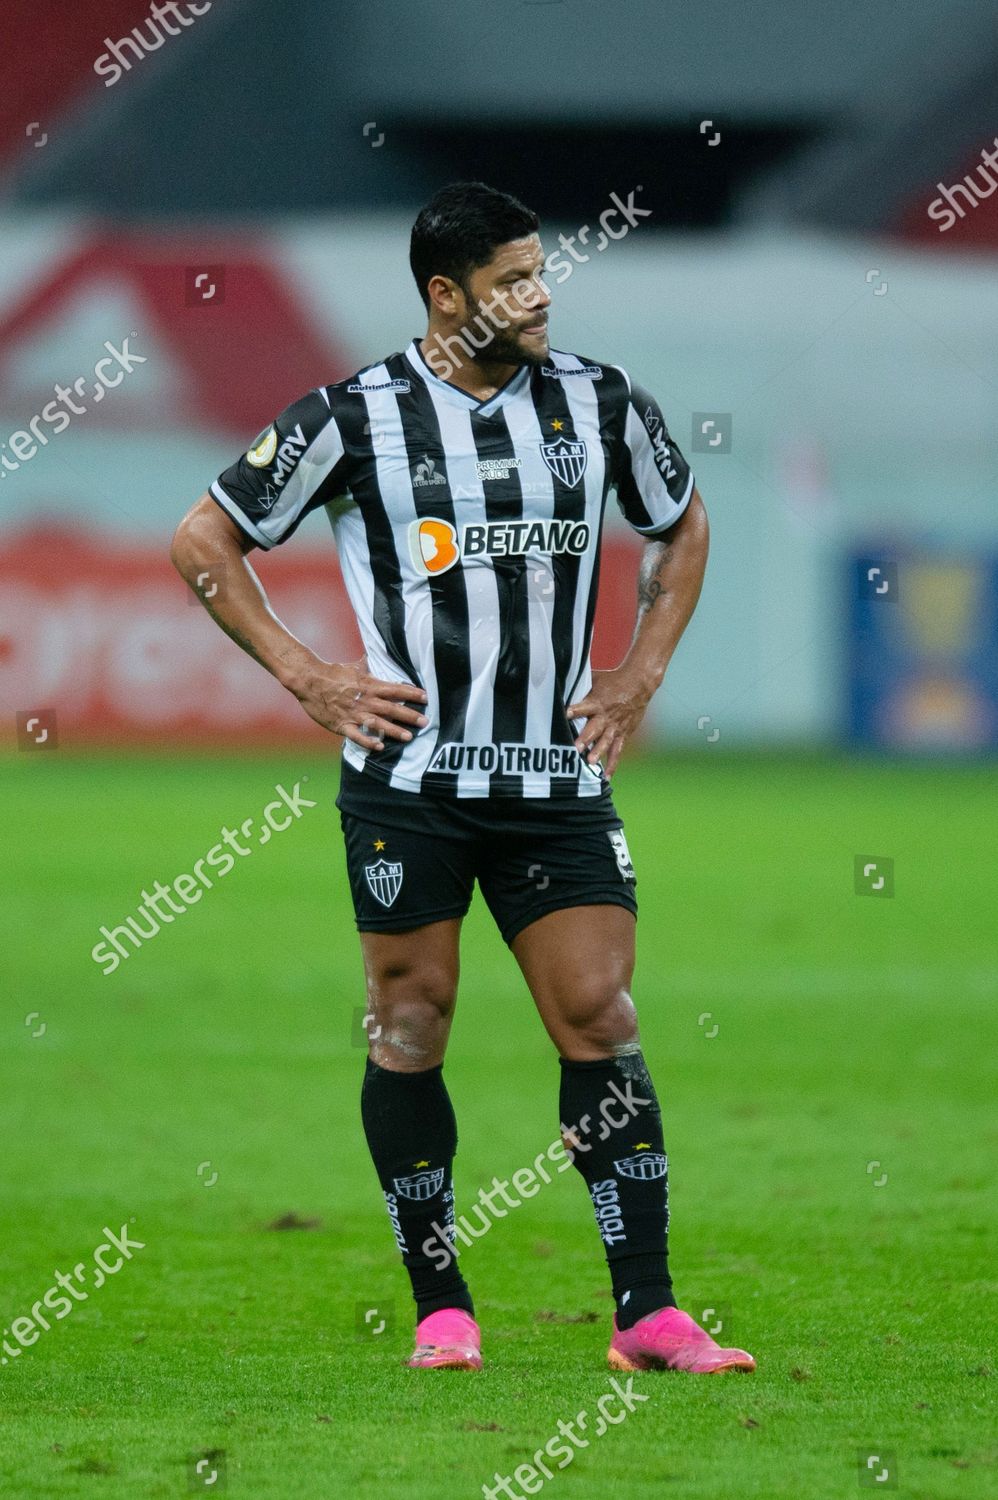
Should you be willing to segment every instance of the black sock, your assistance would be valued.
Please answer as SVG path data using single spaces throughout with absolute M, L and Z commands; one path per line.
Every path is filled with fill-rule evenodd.
M 563 1137 L 590 1191 L 612 1281 L 619 1328 L 629 1328 L 642 1317 L 661 1308 L 676 1305 L 668 1269 L 668 1163 L 664 1150 L 660 1108 L 640 1049 L 611 1058 L 581 1063 L 561 1058 L 560 1106 Z
M 404 1264 L 410 1276 L 419 1322 L 431 1313 L 447 1307 L 462 1308 L 474 1316 L 473 1303 L 452 1248 L 454 1216 L 452 1165 L 457 1143 L 456 1121 L 440 1066 L 414 1074 L 383 1069 L 368 1058 L 362 1089 L 361 1106 L 363 1126 Z

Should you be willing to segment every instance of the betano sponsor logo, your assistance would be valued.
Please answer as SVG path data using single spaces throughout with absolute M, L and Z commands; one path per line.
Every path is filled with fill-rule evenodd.
M 600 773 L 597 767 L 589 765 L 574 745 L 532 745 L 515 742 L 476 744 L 450 741 L 440 745 L 433 756 L 428 769 L 432 772 L 454 773 L 467 770 L 476 770 L 488 773 L 496 771 L 506 775 L 532 774 L 546 774 L 554 776 L 577 777 L 582 767 L 597 777 Z
M 438 575 L 456 565 L 461 559 L 514 556 L 534 552 L 549 554 L 567 553 L 578 556 L 587 551 L 592 531 L 587 522 L 568 519 L 526 520 L 464 524 L 459 540 L 457 528 L 448 520 L 437 517 L 425 517 L 410 523 L 409 544 L 413 563 L 417 570 L 428 575 Z

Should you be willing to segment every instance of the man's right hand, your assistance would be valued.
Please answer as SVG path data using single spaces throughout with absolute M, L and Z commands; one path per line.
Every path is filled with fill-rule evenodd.
M 181 521 L 170 552 L 175 566 L 222 629 L 294 694 L 310 717 L 325 729 L 345 736 L 363 749 L 383 750 L 385 737 L 405 741 L 413 739 L 413 729 L 424 727 L 429 721 L 414 705 L 426 705 L 427 692 L 413 684 L 384 681 L 368 675 L 366 658 L 351 664 L 326 663 L 294 636 L 270 609 L 266 596 L 247 558 L 254 544 L 231 518 L 206 492 Z M 200 584 L 208 576 L 214 581 L 211 591 L 203 591 Z
M 414 730 L 425 726 L 429 719 L 410 704 L 426 704 L 427 696 L 423 689 L 410 683 L 389 682 L 368 675 L 365 660 L 350 664 L 326 663 L 315 657 L 310 664 L 296 671 L 294 680 L 285 683 L 312 719 L 326 729 L 342 735 L 364 749 L 383 750 L 385 737 L 403 741 L 412 740 Z

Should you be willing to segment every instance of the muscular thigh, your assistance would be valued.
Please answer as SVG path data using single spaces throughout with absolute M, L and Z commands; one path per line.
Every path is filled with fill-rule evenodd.
M 630 991 L 635 955 L 635 916 L 627 908 L 614 904 L 562 908 L 542 916 L 521 931 L 510 944 L 547 1030 L 561 1055 L 583 1061 L 611 1055 L 616 1049 L 637 1042 L 637 1022 Z

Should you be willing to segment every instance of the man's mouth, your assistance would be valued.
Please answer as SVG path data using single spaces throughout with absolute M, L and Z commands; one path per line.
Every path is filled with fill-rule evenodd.
M 536 324 L 524 326 L 520 331 L 527 334 L 537 335 L 545 333 L 547 328 L 546 320 Z

